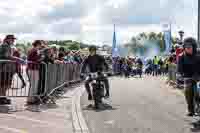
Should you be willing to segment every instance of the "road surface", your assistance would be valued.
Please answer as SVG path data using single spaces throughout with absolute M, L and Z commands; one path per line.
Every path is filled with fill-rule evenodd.
M 81 103 L 83 111 L 84 116 L 89 128 L 91 133 L 185 133 L 200 132 L 199 127 L 200 126 L 196 126 L 198 118 L 188 118 L 186 115 L 186 107 L 185 100 L 183 94 L 180 90 L 176 90 L 171 88 L 167 86 L 163 77 L 158 77 L 146 76 L 143 78 L 132 78 L 128 79 L 124 78 L 114 77 L 110 79 L 111 89 L 111 101 L 113 109 L 97 112 L 87 107 L 89 103 L 87 100 L 87 96 L 88 95 L 84 94 L 81 99 Z

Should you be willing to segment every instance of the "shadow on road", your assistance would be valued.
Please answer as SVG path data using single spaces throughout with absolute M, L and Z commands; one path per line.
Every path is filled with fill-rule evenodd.
M 6 112 L 8 115 L 10 108 L 11 107 L 4 105 L 0 105 L 0 113 L 4 114 L 3 113 L 5 114 Z
M 197 122 L 192 122 L 191 124 L 193 127 L 191 129 L 192 132 L 200 132 L 200 120 L 195 121 Z
M 41 112 L 46 110 L 59 108 L 60 107 L 56 104 L 47 104 L 43 105 L 28 105 L 24 107 L 25 106 L 19 106 L 21 105 L 16 106 L 12 105 L 0 105 L 0 113 L 3 114 L 10 114 L 16 112 L 21 112 L 27 110 L 27 111 L 36 112 Z
M 27 106 L 26 110 L 33 112 L 40 112 L 51 109 L 55 109 L 59 107 L 57 104 L 47 104 L 43 105 L 31 105 Z
M 102 108 L 100 109 L 95 109 L 94 105 L 90 104 L 83 108 L 82 110 L 93 111 L 100 112 L 110 110 L 117 110 L 117 108 L 115 108 L 112 106 L 108 104 L 104 103 Z

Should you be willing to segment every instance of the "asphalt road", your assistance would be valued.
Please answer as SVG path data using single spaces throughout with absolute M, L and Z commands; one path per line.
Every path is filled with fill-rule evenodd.
M 128 79 L 116 77 L 110 80 L 111 90 L 111 99 L 110 101 L 113 108 L 112 110 L 108 110 L 97 112 L 88 108 L 87 106 L 89 103 L 87 100 L 87 95 L 85 94 L 81 97 L 81 102 L 83 113 L 91 133 L 185 133 L 200 132 L 199 126 L 195 126 L 199 118 L 188 118 L 186 115 L 186 106 L 184 96 L 180 90 L 175 90 L 167 86 L 163 77 L 149 77 L 147 76 L 141 79 L 139 78 L 132 78 Z

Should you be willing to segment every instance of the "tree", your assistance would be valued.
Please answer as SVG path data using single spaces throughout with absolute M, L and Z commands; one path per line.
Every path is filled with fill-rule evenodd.
M 17 43 L 16 46 L 18 48 L 25 54 L 27 54 L 28 51 L 31 47 L 31 43 L 24 44 L 22 43 Z
M 132 53 L 140 53 L 140 55 L 144 55 L 145 51 L 146 53 L 147 51 L 152 49 L 152 47 L 154 47 L 159 48 L 160 52 L 164 52 L 165 50 L 165 45 L 164 36 L 162 32 L 159 33 L 151 32 L 149 34 L 144 32 L 137 35 L 138 36 L 133 36 L 130 41 L 130 42 L 125 44 L 124 46 L 129 49 Z M 175 42 L 175 38 L 172 37 L 172 43 L 174 44 Z M 149 45 L 154 45 L 152 46 Z
M 67 47 L 69 48 L 67 49 L 72 50 L 79 50 L 80 48 L 80 44 L 78 43 L 73 43 Z
M 151 40 L 156 40 L 157 38 L 157 34 L 153 32 L 150 32 L 148 36 L 148 39 Z
M 144 39 L 148 39 L 148 35 L 144 32 L 143 32 L 139 34 L 139 37 Z

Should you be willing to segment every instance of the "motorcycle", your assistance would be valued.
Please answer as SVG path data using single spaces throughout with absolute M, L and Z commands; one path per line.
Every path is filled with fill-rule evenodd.
M 90 73 L 88 77 L 89 78 L 92 80 L 91 85 L 92 89 L 92 93 L 94 102 L 94 105 L 95 109 L 99 109 L 103 104 L 103 100 L 101 99 L 103 99 L 105 95 L 104 96 L 105 91 L 103 90 L 105 90 L 104 79 L 106 75 L 104 73 L 100 72 L 95 72 L 97 73 Z

